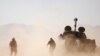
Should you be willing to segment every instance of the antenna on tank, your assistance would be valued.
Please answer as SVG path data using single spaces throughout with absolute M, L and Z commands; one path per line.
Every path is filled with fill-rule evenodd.
M 76 31 L 77 23 L 78 19 L 76 18 L 74 19 L 75 23 L 74 27 L 75 27 L 74 31 Z

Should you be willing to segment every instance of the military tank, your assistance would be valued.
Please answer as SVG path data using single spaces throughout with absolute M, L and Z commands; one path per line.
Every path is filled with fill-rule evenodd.
M 71 26 L 67 26 L 66 25 L 65 30 L 62 35 L 61 33 L 60 36 L 65 42 L 65 47 L 67 51 L 72 52 L 85 52 L 85 53 L 89 52 L 92 53 L 90 52 L 95 52 L 96 44 L 95 39 L 88 39 L 85 33 L 83 32 L 85 32 L 85 28 L 83 27 L 79 27 L 77 32 L 76 30 L 77 26 L 77 23 L 78 19 L 76 18 L 74 19 L 75 23 L 74 27 L 75 27 L 74 31 L 72 31 Z

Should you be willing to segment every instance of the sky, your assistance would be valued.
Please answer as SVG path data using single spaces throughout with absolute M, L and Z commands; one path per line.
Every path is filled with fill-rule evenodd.
M 0 0 L 0 25 L 3 25 L 11 23 L 16 23 L 21 24 L 32 25 L 47 26 L 47 25 L 52 27 L 56 25 L 56 26 L 60 26 L 63 25 L 61 26 L 68 25 L 73 25 L 74 23 L 73 19 L 77 17 L 79 20 L 78 19 L 78 24 L 92 25 L 95 26 L 100 25 L 99 23 L 100 19 L 99 20 L 100 16 L 99 17 L 100 13 L 100 10 L 99 12 L 100 8 L 100 0 Z

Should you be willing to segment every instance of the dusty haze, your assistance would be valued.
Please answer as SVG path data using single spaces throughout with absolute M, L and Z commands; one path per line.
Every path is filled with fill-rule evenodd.
M 49 47 L 47 47 L 47 42 L 48 42 L 50 37 L 54 37 L 53 38 L 56 42 L 57 46 L 54 53 L 54 56 L 74 56 L 72 55 L 77 56 L 90 56 L 93 54 L 77 54 L 67 53 L 65 52 L 63 40 L 60 40 L 58 37 L 59 34 L 63 32 L 63 28 L 64 28 L 63 26 L 62 29 L 59 30 L 54 28 L 54 29 L 51 30 L 51 29 L 39 26 L 31 26 L 22 24 L 18 24 L 10 23 L 12 24 L 8 24 L 6 25 L 0 26 L 0 56 L 10 56 L 9 43 L 12 37 L 15 37 L 17 41 L 18 45 L 18 56 L 50 56 L 49 51 Z M 99 39 L 100 41 L 99 35 L 100 37 L 99 33 L 100 31 L 100 27 L 85 26 L 86 28 L 86 33 L 88 37 L 88 38 L 95 39 L 96 39 L 97 46 L 98 46 L 96 54 L 94 54 L 94 56 L 98 56 L 97 52 L 98 54 L 100 50 L 99 45 L 100 47 L 100 43 Z

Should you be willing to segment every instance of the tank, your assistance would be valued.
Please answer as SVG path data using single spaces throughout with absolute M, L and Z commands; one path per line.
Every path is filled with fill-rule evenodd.
M 85 32 L 85 28 L 83 27 L 79 27 L 77 32 L 76 29 L 77 27 L 76 28 L 78 19 L 76 17 L 74 20 L 75 22 L 75 26 L 74 24 L 75 30 L 73 31 L 72 31 L 70 26 L 67 26 L 64 28 L 65 30 L 61 36 L 59 37 L 63 38 L 64 41 L 65 39 L 65 45 L 66 51 L 73 52 L 84 52 L 82 53 L 86 52 L 85 53 L 91 52 L 89 53 L 94 53 L 96 48 L 96 44 L 95 39 L 87 39 L 86 34 L 83 32 Z

